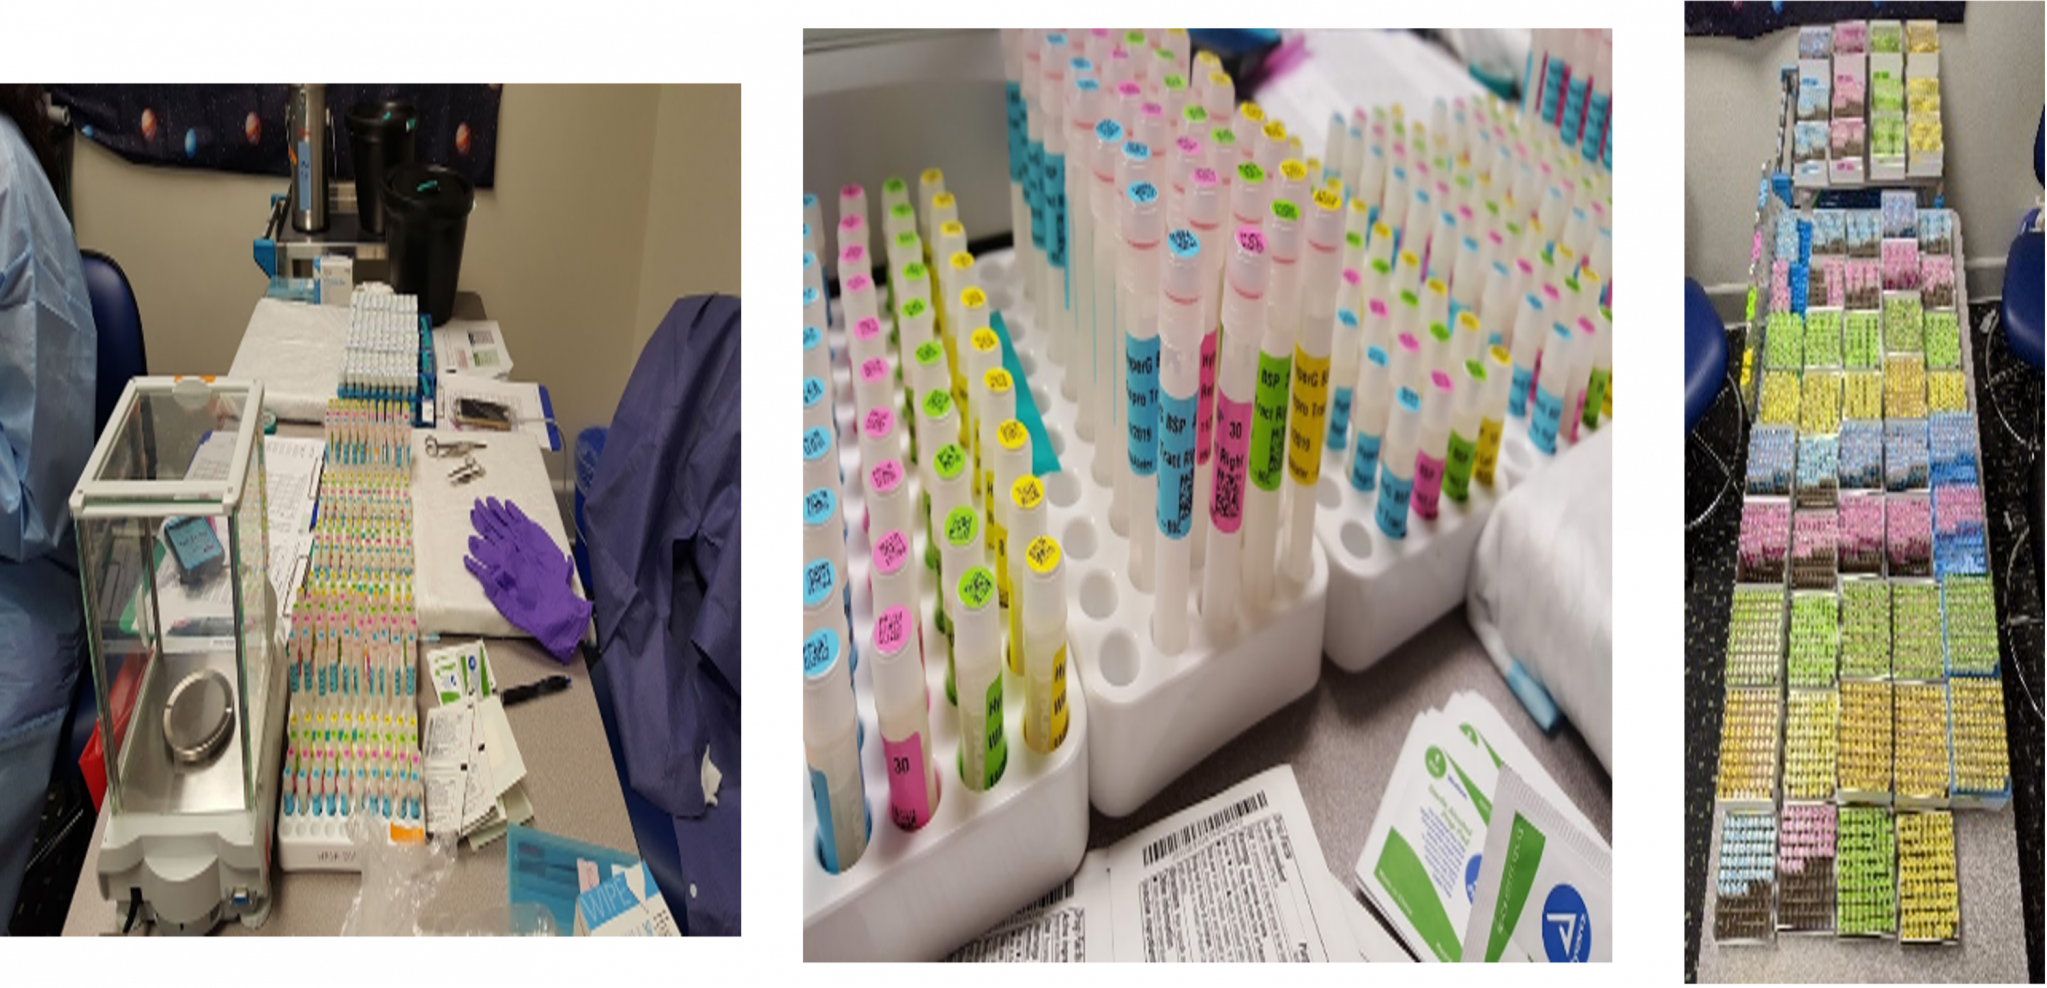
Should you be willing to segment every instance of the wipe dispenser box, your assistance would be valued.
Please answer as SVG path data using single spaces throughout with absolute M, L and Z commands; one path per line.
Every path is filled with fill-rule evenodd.
M 1189 571 L 1186 645 L 1174 656 L 1163 652 L 1153 637 L 1154 593 L 1137 587 L 1131 577 L 1131 525 L 1157 525 L 1134 506 L 1123 520 L 1112 518 L 1112 486 L 1093 477 L 1094 444 L 1079 437 L 1077 404 L 1064 398 L 1063 377 L 1069 371 L 1046 356 L 1051 336 L 1023 298 L 1013 255 L 997 255 L 976 263 L 993 306 L 1001 311 L 1061 469 L 1043 477 L 1050 505 L 1049 528 L 1068 559 L 1070 669 L 1078 669 L 1090 720 L 1088 783 L 1093 807 L 1112 817 L 1126 816 L 1240 733 L 1312 690 L 1319 674 L 1329 569 L 1321 546 L 1311 546 L 1311 574 L 1304 584 L 1276 575 L 1270 600 L 1262 607 L 1245 607 L 1230 631 L 1215 634 L 1196 608 L 1203 580 L 1199 565 Z M 1126 433 L 1100 415 L 1092 430 L 1097 440 L 1114 442 L 1111 460 L 1124 470 Z
M 98 856 L 98 891 L 124 919 L 131 913 L 160 933 L 204 933 L 231 916 L 253 927 L 265 920 L 273 897 L 269 869 L 282 754 L 284 703 L 283 650 L 276 640 L 277 606 L 269 580 L 261 383 L 220 379 L 150 377 L 130 380 L 71 497 L 107 786 L 103 812 L 110 814 Z
M 932 961 L 983 933 L 1074 874 L 1087 847 L 1090 713 L 1073 664 L 1068 666 L 1068 734 L 1051 754 L 1036 754 L 1024 741 L 1024 678 L 1003 672 L 1007 765 L 994 787 L 970 792 L 961 777 L 959 716 L 946 691 L 946 639 L 935 622 L 938 573 L 923 567 L 925 535 L 919 524 L 908 563 L 917 573 L 932 760 L 939 778 L 939 802 L 930 819 L 916 830 L 904 830 L 891 820 L 891 798 L 875 692 L 873 561 L 871 539 L 861 525 L 867 511 L 852 400 L 841 400 L 834 425 L 845 482 L 841 486 L 847 532 L 847 577 L 852 589 L 851 633 L 859 644 L 854 679 L 862 789 L 870 827 L 865 849 L 857 861 L 833 874 L 823 863 L 816 806 L 806 779 L 802 856 L 805 961 Z M 851 375 L 843 357 L 833 362 L 834 387 L 839 395 L 852 395 Z M 916 505 L 923 498 L 917 470 L 911 470 L 906 499 Z M 845 353 L 844 319 L 831 332 L 834 351 Z M 1081 649 L 1077 636 L 1069 645 L 1069 656 Z

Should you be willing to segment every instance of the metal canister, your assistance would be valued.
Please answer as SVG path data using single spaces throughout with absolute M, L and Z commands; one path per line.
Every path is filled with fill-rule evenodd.
M 293 84 L 291 91 L 288 126 L 292 178 L 290 187 L 292 222 L 295 230 L 305 233 L 324 231 L 328 226 L 327 149 L 326 145 L 327 123 L 325 84 Z

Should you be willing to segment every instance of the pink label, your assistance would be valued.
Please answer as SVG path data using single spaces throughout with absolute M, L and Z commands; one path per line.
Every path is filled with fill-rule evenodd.
M 889 371 L 885 358 L 870 358 L 862 363 L 861 372 L 864 383 L 871 384 L 882 383 L 887 379 Z
M 880 334 L 881 325 L 876 317 L 865 317 L 856 324 L 855 331 L 857 337 L 864 342 L 874 339 Z
M 886 438 L 892 430 L 894 423 L 893 411 L 884 406 L 877 406 L 867 414 L 864 425 L 865 433 L 868 437 L 876 439 Z M 869 365 L 882 362 L 878 360 L 868 361 Z
M 921 734 L 912 734 L 903 740 L 882 742 L 891 797 L 891 816 L 897 827 L 906 830 L 918 830 L 929 821 L 932 811 L 925 782 L 926 772 Z
M 872 281 L 870 277 L 864 274 L 859 274 L 848 280 L 846 287 L 847 292 L 860 292 L 870 290 L 872 286 Z
M 1346 268 L 1342 273 L 1342 277 L 1347 286 L 1351 288 L 1358 288 L 1361 284 L 1361 275 L 1354 269 Z
M 1176 147 L 1184 153 L 1191 154 L 1198 153 L 1201 148 L 1200 142 L 1190 137 L 1182 136 L 1176 140 Z
M 861 197 L 864 192 L 863 188 L 857 184 L 849 184 L 842 187 L 841 198 L 852 198 Z
M 865 262 L 865 249 L 856 243 L 848 246 L 841 252 L 841 265 L 864 266 Z M 856 216 L 848 219 L 857 220 Z M 857 222 L 853 224 L 857 228 Z
M 901 531 L 890 531 L 873 548 L 873 556 L 877 570 L 885 575 L 891 575 L 898 571 L 910 553 L 909 545 Z M 877 629 L 877 640 L 880 636 L 879 628 Z
M 1142 93 L 1142 88 L 1135 82 L 1126 81 L 1118 85 L 1117 91 L 1119 96 L 1126 97 L 1140 96 Z
M 878 650 L 887 654 L 892 654 L 900 650 L 908 640 L 910 619 L 907 609 L 899 605 L 890 607 L 883 611 L 876 621 L 874 633 L 874 642 Z M 900 533 L 891 532 L 891 536 L 900 537 Z
M 1426 453 L 1418 454 L 1415 470 L 1415 479 L 1411 497 L 1411 503 L 1416 516 L 1430 520 L 1437 517 L 1440 490 L 1444 474 L 1444 460 L 1430 457 Z
M 849 214 L 842 219 L 840 225 L 843 230 L 856 230 L 860 228 L 863 222 L 860 216 L 856 214 Z
M 886 460 L 876 466 L 871 472 L 870 480 L 877 494 L 886 494 L 894 491 L 902 480 L 902 467 L 897 460 Z
M 1252 425 L 1253 404 L 1249 402 L 1234 402 L 1225 395 L 1218 395 L 1216 454 L 1218 458 L 1211 511 L 1217 531 L 1233 535 L 1240 528 Z
M 1200 376 L 1197 407 L 1197 464 L 1204 467 L 1210 462 L 1215 398 L 1215 375 L 1217 364 L 1217 349 L 1219 332 L 1212 330 L 1203 337 L 1200 353 Z

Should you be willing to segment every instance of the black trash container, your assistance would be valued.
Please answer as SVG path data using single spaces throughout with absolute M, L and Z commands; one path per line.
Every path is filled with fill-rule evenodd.
M 369 235 L 379 235 L 384 229 L 382 203 L 385 177 L 391 169 L 415 161 L 417 114 L 413 104 L 400 101 L 372 101 L 354 104 L 346 119 L 362 233 Z
M 474 203 L 474 187 L 459 173 L 437 166 L 414 162 L 396 167 L 387 174 L 384 191 L 386 238 L 392 282 L 396 292 L 416 295 L 436 326 L 450 319 L 459 277 L 467 220 Z

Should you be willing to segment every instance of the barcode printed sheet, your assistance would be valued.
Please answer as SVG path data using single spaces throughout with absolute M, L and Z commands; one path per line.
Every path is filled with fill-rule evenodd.
M 1051 890 L 988 933 L 956 950 L 948 959 L 967 961 L 1352 961 L 1360 959 L 1345 906 L 1348 893 L 1328 872 L 1291 768 L 1283 765 L 1255 776 L 1210 799 L 1164 819 L 1110 847 L 1088 853 L 1075 876 Z

